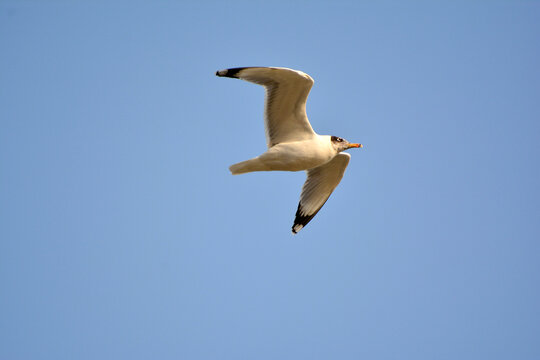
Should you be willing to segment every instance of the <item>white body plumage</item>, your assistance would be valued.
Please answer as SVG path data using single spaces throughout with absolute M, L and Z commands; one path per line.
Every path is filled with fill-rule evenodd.
M 331 141 L 331 136 L 325 135 L 315 135 L 312 139 L 285 143 L 280 143 L 273 146 L 264 153 L 255 158 L 232 165 L 229 169 L 233 175 L 256 171 L 298 171 L 311 169 L 324 164 L 332 160 L 338 153 Z

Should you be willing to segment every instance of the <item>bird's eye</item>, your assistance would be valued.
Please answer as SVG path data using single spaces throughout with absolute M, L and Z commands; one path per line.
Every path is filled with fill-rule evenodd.
M 343 142 L 343 139 L 338 137 L 337 140 L 339 142 Z

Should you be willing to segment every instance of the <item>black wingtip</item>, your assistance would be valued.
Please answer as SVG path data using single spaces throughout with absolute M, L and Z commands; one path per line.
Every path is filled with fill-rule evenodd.
M 318 211 L 313 214 L 309 215 L 307 215 L 301 214 L 301 204 L 299 204 L 298 207 L 296 214 L 294 223 L 292 227 L 292 231 L 295 235 L 296 234 L 302 229 L 311 221 Z
M 216 76 L 223 77 L 238 78 L 238 73 L 244 69 L 246 69 L 246 67 L 241 67 L 237 68 L 233 68 L 216 71 Z

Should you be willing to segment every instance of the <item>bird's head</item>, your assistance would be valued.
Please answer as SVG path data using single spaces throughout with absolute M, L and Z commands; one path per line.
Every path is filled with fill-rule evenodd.
M 362 144 L 356 143 L 350 143 L 346 140 L 342 138 L 334 136 L 331 136 L 331 142 L 334 148 L 338 153 L 351 148 L 362 148 L 363 146 Z

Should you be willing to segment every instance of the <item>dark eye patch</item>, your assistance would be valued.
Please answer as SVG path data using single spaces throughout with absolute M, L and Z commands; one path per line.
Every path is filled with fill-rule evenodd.
M 337 142 L 342 142 L 345 141 L 341 138 L 340 137 L 332 136 L 331 139 L 332 141 Z

